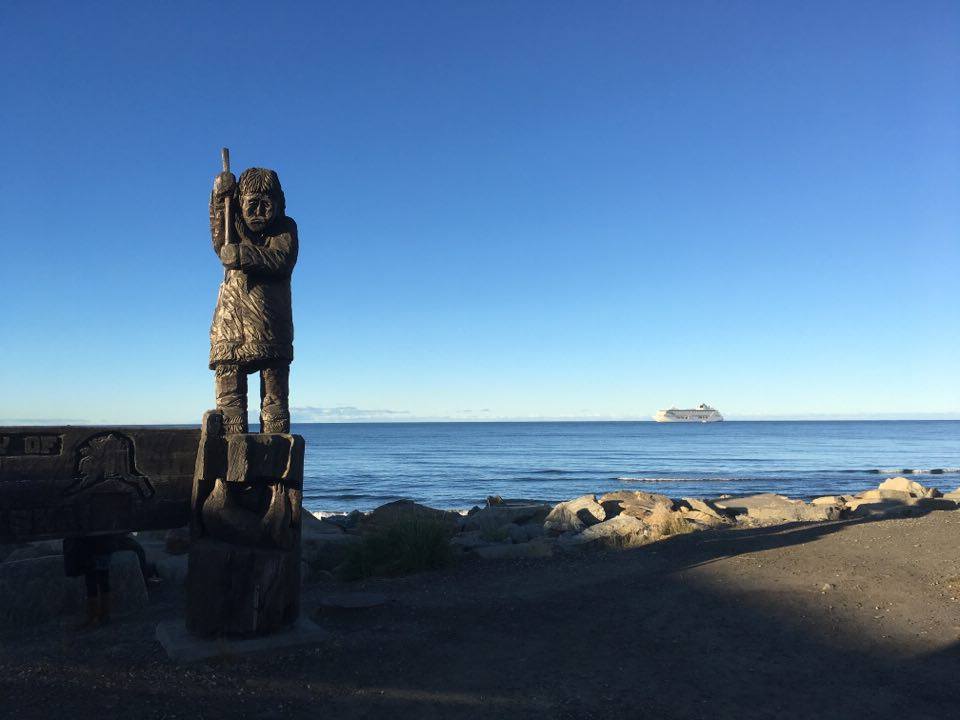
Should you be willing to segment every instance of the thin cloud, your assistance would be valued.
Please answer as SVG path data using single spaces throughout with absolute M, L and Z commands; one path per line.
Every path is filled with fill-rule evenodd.
M 346 420 L 357 420 L 387 418 L 395 418 L 399 416 L 408 416 L 410 412 L 402 410 L 380 409 L 365 409 L 352 406 L 318 407 L 312 406 L 291 407 L 291 414 L 293 422 L 316 422 Z

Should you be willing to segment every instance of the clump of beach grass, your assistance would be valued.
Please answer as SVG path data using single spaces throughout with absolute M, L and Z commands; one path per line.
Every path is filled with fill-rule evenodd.
M 341 577 L 346 580 L 355 580 L 376 576 L 397 576 L 441 568 L 452 562 L 453 554 L 449 542 L 454 532 L 449 524 L 426 518 L 406 518 L 397 520 L 366 535 L 361 542 L 351 547 L 340 570 Z

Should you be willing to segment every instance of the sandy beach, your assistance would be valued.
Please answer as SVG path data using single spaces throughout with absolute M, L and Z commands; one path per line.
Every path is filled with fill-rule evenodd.
M 943 718 L 957 711 L 951 690 L 960 666 L 960 561 L 956 551 L 960 511 L 935 511 L 902 520 L 858 518 L 831 522 L 697 532 L 623 551 L 593 550 L 547 558 L 461 562 L 449 569 L 394 579 L 319 583 L 304 587 L 303 608 L 331 634 L 320 647 L 188 665 L 171 664 L 153 637 L 157 622 L 183 617 L 182 589 L 167 582 L 151 590 L 149 609 L 88 633 L 73 632 L 70 619 L 6 635 L 0 645 L 1 716 L 22 719 L 54 717 L 225 718 L 337 717 L 342 718 L 590 718 L 613 717 L 702 718 L 848 718 L 853 716 Z M 387 604 L 373 609 L 320 612 L 321 601 L 335 592 L 382 592 Z

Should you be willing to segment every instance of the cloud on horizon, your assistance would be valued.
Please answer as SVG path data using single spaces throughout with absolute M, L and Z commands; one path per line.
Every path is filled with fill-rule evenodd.
M 409 411 L 384 409 L 364 409 L 353 406 L 339 406 L 327 408 L 311 406 L 291 407 L 291 418 L 293 422 L 319 422 L 340 420 L 345 421 L 383 419 L 395 419 L 399 416 L 409 416 Z

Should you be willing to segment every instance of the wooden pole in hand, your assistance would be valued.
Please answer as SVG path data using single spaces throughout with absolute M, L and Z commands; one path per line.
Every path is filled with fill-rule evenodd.
M 224 243 L 231 243 L 231 237 L 230 194 L 224 197 Z M 224 173 L 230 173 L 230 166 L 229 149 L 225 147 L 221 149 L 222 167 Z

